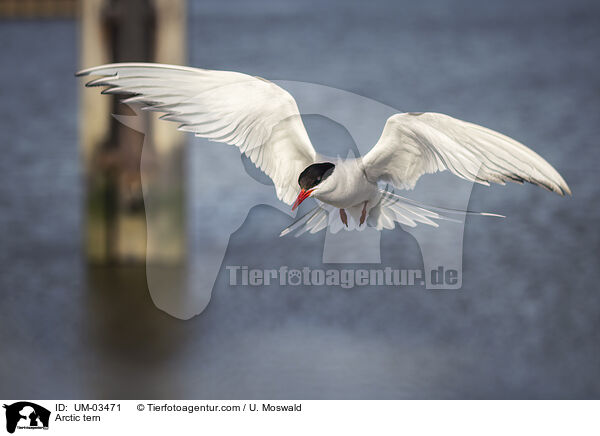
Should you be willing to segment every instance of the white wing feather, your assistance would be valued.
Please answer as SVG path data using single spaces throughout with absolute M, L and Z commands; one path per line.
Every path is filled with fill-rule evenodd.
M 104 77 L 89 82 L 86 86 L 108 86 L 102 93 L 130 95 L 123 103 L 143 103 L 145 110 L 164 112 L 163 119 L 180 123 L 180 130 L 192 132 L 197 136 L 237 146 L 259 168 L 273 180 L 278 198 L 291 205 L 299 192 L 298 177 L 302 170 L 315 161 L 316 155 L 301 119 L 296 102 L 288 92 L 266 80 L 236 72 L 207 70 L 171 65 L 135 63 L 119 63 L 99 66 L 81 71 L 76 75 L 99 75 Z
M 401 189 L 412 189 L 421 175 L 447 169 L 462 178 L 487 185 L 491 182 L 503 184 L 507 181 L 522 183 L 526 181 L 562 195 L 571 191 L 559 173 L 546 161 L 530 149 L 516 141 L 495 131 L 442 114 L 434 113 L 402 113 L 391 116 L 387 121 L 379 141 L 363 159 L 368 180 L 388 182 Z

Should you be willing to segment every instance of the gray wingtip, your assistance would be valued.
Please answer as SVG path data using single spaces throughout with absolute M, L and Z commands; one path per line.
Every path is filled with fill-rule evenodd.
M 85 69 L 80 70 L 75 73 L 75 77 L 80 77 L 85 76 L 91 74 L 94 70 L 100 68 L 96 66 L 97 67 L 93 67 Z
M 81 70 L 75 73 L 76 77 L 88 75 L 101 70 L 110 70 L 134 68 L 164 69 L 169 69 L 197 73 L 204 71 L 203 69 L 186 66 L 169 64 L 142 62 L 125 62 L 121 63 L 112 63 L 95 66 Z

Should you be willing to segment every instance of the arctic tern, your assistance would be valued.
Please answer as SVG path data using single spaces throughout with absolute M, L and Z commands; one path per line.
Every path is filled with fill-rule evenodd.
M 277 197 L 295 209 L 310 196 L 317 200 L 317 206 L 284 230 L 281 234 L 315 232 L 329 227 L 333 233 L 343 228 L 361 230 L 368 226 L 379 230 L 395 228 L 396 222 L 410 227 L 419 223 L 438 226 L 435 220 L 446 219 L 449 212 L 466 212 L 426 206 L 399 195 L 383 186 L 411 190 L 423 174 L 447 170 L 464 179 L 486 185 L 490 182 L 503 184 L 507 181 L 535 184 L 561 195 L 572 193 L 558 171 L 535 152 L 511 138 L 492 130 L 439 113 L 398 113 L 388 119 L 379 140 L 365 156 L 345 160 L 328 158 L 317 153 L 311 144 L 295 100 L 287 91 L 267 80 L 237 72 L 209 70 L 181 66 L 146 63 L 118 63 L 94 67 L 78 72 L 78 76 L 97 75 L 102 77 L 89 82 L 85 86 L 105 86 L 104 94 L 121 94 L 127 97 L 123 103 L 141 103 L 142 109 L 164 113 L 161 118 L 181 124 L 179 129 L 210 140 L 234 145 L 273 181 Z

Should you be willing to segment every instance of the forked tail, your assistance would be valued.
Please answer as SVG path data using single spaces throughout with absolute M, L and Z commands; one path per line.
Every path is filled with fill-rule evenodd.
M 396 194 L 386 189 L 380 189 L 381 197 L 377 205 L 369 210 L 365 225 L 359 227 L 358 223 L 351 222 L 346 227 L 342 222 L 337 208 L 321 202 L 317 200 L 318 205 L 306 214 L 301 217 L 281 232 L 280 236 L 291 234 L 297 237 L 307 232 L 316 233 L 328 227 L 333 234 L 342 229 L 349 230 L 362 230 L 367 226 L 380 230 L 387 229 L 392 229 L 398 224 L 414 227 L 419 223 L 425 224 L 435 227 L 440 225 L 436 222 L 441 220 L 461 223 L 464 215 L 478 215 L 504 218 L 503 215 L 489 213 L 455 209 L 426 205 L 405 197 Z

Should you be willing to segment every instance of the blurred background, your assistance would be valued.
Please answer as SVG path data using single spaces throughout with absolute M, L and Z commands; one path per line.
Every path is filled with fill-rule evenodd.
M 597 181 L 600 81 L 600 5 L 593 1 L 373 1 L 224 1 L 0 0 L 2 158 L 0 162 L 0 342 L 0 397 L 39 399 L 82 398 L 311 399 L 600 398 L 600 188 Z M 207 156 L 195 139 L 177 134 L 171 125 L 144 117 L 148 163 L 153 170 L 147 186 L 161 193 L 162 231 L 148 239 L 139 164 L 144 136 L 114 121 L 109 114 L 133 115 L 133 110 L 94 90 L 84 90 L 75 70 L 111 61 L 154 61 L 245 72 L 267 78 L 304 81 L 340 88 L 406 111 L 439 111 L 492 128 L 524 142 L 549 161 L 566 178 L 574 197 L 564 199 L 532 186 L 474 187 L 469 208 L 507 214 L 507 220 L 469 218 L 465 226 L 463 288 L 459 291 L 428 291 L 421 288 L 358 287 L 353 289 L 254 287 L 230 287 L 226 265 L 319 267 L 324 234 L 286 241 L 277 236 L 291 221 L 285 213 L 268 206 L 256 206 L 232 236 L 207 310 L 188 321 L 175 319 L 155 307 L 147 287 L 146 258 L 171 270 L 176 278 L 198 243 L 206 243 L 194 222 L 225 216 L 229 211 L 206 209 L 207 196 L 232 191 L 238 179 L 233 174 L 210 195 L 199 165 Z M 382 266 L 422 268 L 419 247 L 411 236 L 398 228 L 382 237 Z M 316 148 L 343 154 L 354 147 L 345 128 L 317 116 L 304 119 Z

